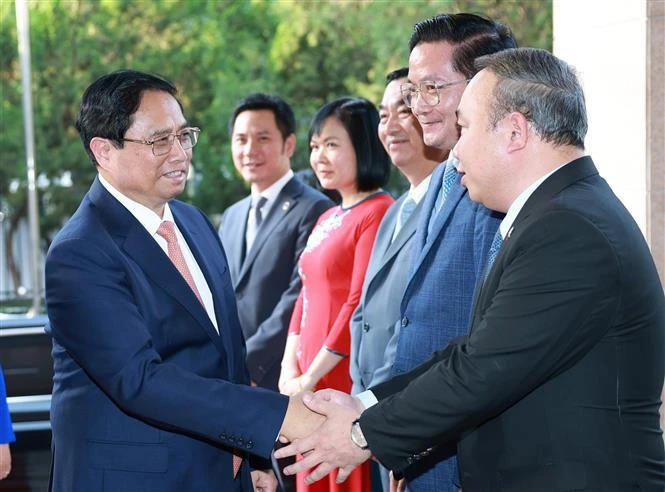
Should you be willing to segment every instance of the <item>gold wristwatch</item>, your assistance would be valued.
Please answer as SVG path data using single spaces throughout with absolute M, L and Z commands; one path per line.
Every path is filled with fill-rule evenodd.
M 351 440 L 355 445 L 364 450 L 368 449 L 368 444 L 365 438 L 357 418 L 352 424 L 351 428 L 351 432 L 350 434 Z

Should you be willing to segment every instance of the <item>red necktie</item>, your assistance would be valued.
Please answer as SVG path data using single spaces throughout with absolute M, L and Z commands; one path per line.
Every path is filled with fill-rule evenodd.
M 190 271 L 187 265 L 176 237 L 174 223 L 167 221 L 162 221 L 156 233 L 166 240 L 167 244 L 168 256 L 177 269 L 190 287 L 203 306 L 203 302 Z M 233 477 L 236 477 L 242 463 L 242 458 L 234 449 L 233 462 Z
M 182 251 L 178 243 L 173 222 L 163 221 L 156 232 L 167 241 L 168 256 L 177 269 L 195 294 L 199 301 L 203 306 L 203 302 L 193 278 L 184 258 Z

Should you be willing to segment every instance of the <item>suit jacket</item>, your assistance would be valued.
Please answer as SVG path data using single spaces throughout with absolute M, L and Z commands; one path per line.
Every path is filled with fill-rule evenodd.
M 232 479 L 232 448 L 269 458 L 287 406 L 287 399 L 275 393 L 246 386 L 249 380 L 244 360 L 245 351 L 225 255 L 215 230 L 200 210 L 176 200 L 169 202 L 175 220 L 204 275 L 212 294 L 219 334 L 215 330 L 203 306 L 161 248 L 134 216 L 95 179 L 79 208 L 53 241 L 46 260 L 46 300 L 53 344 L 54 378 L 51 413 L 53 457 L 51 491 L 206 491 L 250 489 L 249 466 L 243 466 L 240 478 Z
M 583 490 L 614 492 L 631 490 L 662 491 L 665 486 L 665 455 L 659 421 L 660 395 L 665 374 L 665 297 L 653 260 L 639 227 L 597 171 L 590 157 L 579 158 L 547 178 L 528 199 L 509 232 L 474 306 L 471 334 L 436 353 L 431 360 L 411 372 L 374 389 L 381 402 L 364 413 L 360 423 L 372 451 L 388 467 L 399 470 L 439 443 L 459 440 L 458 453 L 464 491 L 560 491 Z
M 0 367 L 0 444 L 4 444 L 15 441 L 15 436 L 13 432 L 9 411 L 6 398 L 7 397 L 6 392 L 4 378 L 1 365 Z
M 223 215 L 219 233 L 228 256 L 230 273 L 236 295 L 240 322 L 247 343 L 247 363 L 252 380 L 262 387 L 277 390 L 281 364 L 290 318 L 302 284 L 297 271 L 297 262 L 313 227 L 321 213 L 334 205 L 325 195 L 301 182 L 297 177 L 293 177 L 283 188 L 257 231 L 255 239 L 250 250 L 245 252 L 245 232 L 251 201 L 249 196 L 231 206 Z
M 423 208 L 414 242 L 411 271 L 401 303 L 401 319 L 396 354 L 393 366 L 393 376 L 410 370 L 427 360 L 433 352 L 447 345 L 452 339 L 468 333 L 474 291 L 478 280 L 482 276 L 488 251 L 502 216 L 470 200 L 466 189 L 457 181 L 448 194 L 442 208 L 435 218 L 431 233 L 427 233 L 431 215 L 442 185 L 445 166 L 441 165 L 435 170 L 427 192 L 422 202 Z M 442 492 L 457 492 L 459 488 L 459 478 L 455 458 L 455 446 L 440 446 L 434 453 L 413 466 L 406 474 L 411 492 L 431 491 Z
M 389 208 L 380 224 L 369 262 L 358 307 L 354 312 L 350 323 L 351 339 L 350 370 L 353 383 L 352 393 L 356 394 L 366 390 L 372 386 L 389 379 L 394 359 L 397 339 L 399 333 L 400 305 L 409 270 L 413 239 L 423 201 L 419 203 L 402 227 L 394 241 L 392 239 L 402 204 L 409 194 L 404 194 Z

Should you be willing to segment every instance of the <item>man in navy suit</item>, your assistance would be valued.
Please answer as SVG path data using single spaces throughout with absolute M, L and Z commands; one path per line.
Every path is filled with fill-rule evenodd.
M 290 106 L 278 96 L 259 93 L 243 98 L 236 106 L 229 122 L 233 159 L 236 169 L 251 186 L 251 194 L 228 208 L 222 218 L 219 234 L 227 254 L 230 274 L 237 300 L 239 319 L 247 345 L 247 363 L 252 382 L 259 386 L 277 391 L 280 369 L 290 318 L 302 284 L 297 269 L 297 262 L 313 227 L 320 214 L 334 204 L 325 195 L 300 181 L 291 170 L 290 161 L 296 146 L 296 127 L 294 114 Z
M 427 190 L 433 170 L 448 153 L 425 145 L 422 138 L 422 129 L 401 96 L 400 86 L 407 80 L 408 68 L 402 68 L 389 73 L 386 78 L 387 83 L 379 110 L 378 135 L 393 163 L 407 179 L 411 187 L 387 210 L 378 230 L 364 282 L 360 302 L 350 321 L 351 339 L 350 370 L 353 384 L 352 394 L 356 394 L 390 378 L 400 324 L 400 306 L 409 270 L 413 241 L 424 196 Z M 381 476 L 384 492 L 389 490 L 388 469 L 381 467 Z
M 461 185 L 455 159 L 449 158 L 434 171 L 428 191 L 424 198 L 414 241 L 412 261 L 400 307 L 401 316 L 391 376 L 395 376 L 412 369 L 426 360 L 435 351 L 456 337 L 467 334 L 474 290 L 484 267 L 486 254 L 499 223 L 500 215 L 490 211 L 480 204 L 471 201 L 465 188 Z M 421 21 L 415 25 L 409 44 L 410 50 L 408 81 L 401 86 L 403 98 L 422 126 L 425 143 L 446 152 L 450 151 L 459 137 L 455 111 L 467 82 L 476 73 L 472 61 L 479 55 L 514 47 L 515 43 L 510 29 L 494 21 L 470 14 L 443 14 Z M 410 492 L 458 492 L 459 480 L 454 446 L 442 447 L 406 471 Z
M 457 112 L 462 134 L 452 153 L 460 160 L 459 170 L 472 198 L 506 214 L 489 251 L 487 275 L 476 297 L 469 335 L 453 341 L 416 369 L 371 389 L 378 403 L 363 411 L 361 403 L 339 392 L 327 391 L 309 405 L 331 416 L 318 433 L 291 446 L 308 457 L 293 467 L 305 469 L 323 461 L 314 478 L 323 476 L 336 466 L 344 468 L 338 478 L 342 481 L 355 466 L 372 455 L 395 472 L 428 457 L 434 448 L 446 442 L 457 442 L 463 492 L 599 491 L 618 492 L 633 490 L 661 492 L 665 489 L 665 451 L 659 421 L 660 398 L 665 372 L 665 295 L 651 253 L 638 225 L 601 176 L 584 148 L 587 122 L 584 93 L 572 67 L 545 51 L 527 48 L 503 51 L 477 59 L 478 72 L 465 91 Z
M 161 77 L 123 69 L 98 79 L 85 91 L 76 124 L 86 151 L 99 173 L 79 207 L 52 243 L 46 262 L 46 299 L 53 343 L 54 381 L 51 412 L 53 457 L 50 490 L 66 492 L 111 491 L 231 491 L 252 490 L 252 481 L 273 490 L 277 484 L 267 462 L 279 433 L 295 436 L 319 421 L 296 400 L 250 386 L 245 361 L 245 348 L 224 250 L 212 225 L 200 210 L 174 199 L 184 190 L 199 130 L 186 122 L 174 85 Z

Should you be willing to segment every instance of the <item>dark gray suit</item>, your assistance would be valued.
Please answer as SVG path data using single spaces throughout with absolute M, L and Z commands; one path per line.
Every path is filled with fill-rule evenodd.
M 297 270 L 297 262 L 313 227 L 320 214 L 334 204 L 325 195 L 304 184 L 295 175 L 283 188 L 258 229 L 251 249 L 245 253 L 245 231 L 251 200 L 249 196 L 229 207 L 223 215 L 219 231 L 228 259 L 230 272 L 236 295 L 240 322 L 247 343 L 247 363 L 252 380 L 262 387 L 277 390 L 280 367 L 290 319 L 301 285 Z
M 400 305 L 405 288 L 410 265 L 413 240 L 422 206 L 422 200 L 402 227 L 394 241 L 392 239 L 401 207 L 408 194 L 404 194 L 388 210 L 379 227 L 365 278 L 360 302 L 354 313 L 350 323 L 351 335 L 351 349 L 350 370 L 353 383 L 352 393 L 356 394 L 390 378 L 399 333 Z
M 519 212 L 476 299 L 469 336 L 457 339 L 412 371 L 372 389 L 380 402 L 364 412 L 359 422 L 372 452 L 387 467 L 399 471 L 428 455 L 432 447 L 457 441 L 463 492 L 601 491 L 606 492 L 643 491 L 662 492 L 665 488 L 665 453 L 659 421 L 660 396 L 665 372 L 665 297 L 651 254 L 638 225 L 598 173 L 590 157 L 582 157 L 558 169 L 537 188 Z

